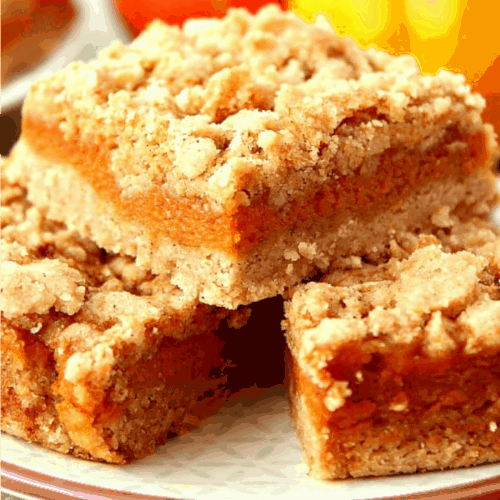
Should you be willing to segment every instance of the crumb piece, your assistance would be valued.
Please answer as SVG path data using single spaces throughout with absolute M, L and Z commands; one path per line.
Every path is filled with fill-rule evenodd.
M 284 255 L 285 259 L 290 260 L 294 262 L 300 259 L 300 255 L 294 250 L 291 250 L 287 249 L 286 251 L 285 249 Z
M 405 393 L 401 391 L 392 399 L 389 405 L 389 409 L 392 411 L 397 412 L 404 412 L 408 410 L 409 401 L 408 398 Z
M 233 314 L 232 314 L 228 320 L 228 326 L 233 329 L 240 329 L 246 325 L 252 313 L 252 309 L 249 307 L 243 307 L 239 309 Z
M 335 381 L 329 388 L 323 401 L 328 410 L 332 412 L 340 408 L 345 404 L 346 398 L 351 397 L 352 392 L 349 388 L 349 382 L 345 381 Z
M 316 255 L 316 244 L 314 243 L 309 244 L 304 242 L 300 242 L 298 246 L 298 251 L 300 255 L 308 259 L 312 260 Z
M 20 265 L 12 261 L 2 262 L 1 270 L 2 280 L 2 311 L 6 318 L 11 319 L 23 315 L 35 313 L 45 314 L 53 307 L 58 311 L 72 315 L 79 311 L 83 303 L 85 292 L 83 285 L 83 278 L 78 271 L 63 263 L 47 259 L 39 262 L 24 265 Z
M 448 228 L 453 226 L 454 222 L 450 217 L 450 206 L 442 206 L 432 215 L 431 220 L 434 225 L 441 228 Z

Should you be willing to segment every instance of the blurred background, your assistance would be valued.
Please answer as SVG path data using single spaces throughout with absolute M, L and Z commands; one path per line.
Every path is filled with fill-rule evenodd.
M 32 80 L 47 72 L 59 69 L 73 60 L 89 60 L 114 39 L 119 39 L 126 43 L 139 33 L 152 19 L 159 17 L 172 24 L 182 24 L 188 17 L 223 16 L 229 7 L 245 7 L 254 12 L 269 1 L 261 0 L 2 0 L 1 36 L 2 40 L 2 112 L 0 119 L 0 154 L 6 154 L 19 134 L 21 104 Z M 424 73 L 435 73 L 444 68 L 465 74 L 470 85 L 484 96 L 488 103 L 483 118 L 493 124 L 500 136 L 500 38 L 497 31 L 500 14 L 500 3 L 486 0 L 274 0 L 283 8 L 291 9 L 310 23 L 318 13 L 325 14 L 340 36 L 352 36 L 362 47 L 375 46 L 395 54 L 410 53 L 415 56 Z
M 132 39 L 132 35 L 123 22 L 113 0 L 1 0 L 1 104 L 0 127 L 0 154 L 7 154 L 20 132 L 21 109 L 23 100 L 32 82 L 40 77 L 58 70 L 75 60 L 87 61 L 95 57 L 99 51 L 107 46 L 114 40 L 118 39 L 124 43 L 128 43 Z

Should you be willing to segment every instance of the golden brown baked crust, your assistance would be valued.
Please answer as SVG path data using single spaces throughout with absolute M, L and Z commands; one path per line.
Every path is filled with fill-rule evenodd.
M 181 434 L 199 425 L 202 419 L 214 413 L 223 403 L 228 392 L 224 367 L 228 360 L 220 357 L 224 342 L 213 333 L 229 311 L 200 304 L 165 281 L 142 271 L 128 258 L 107 254 L 91 242 L 66 229 L 64 225 L 51 221 L 39 210 L 27 202 L 25 188 L 2 181 L 2 380 L 2 430 L 14 435 L 47 447 L 88 459 L 122 463 L 150 454 L 169 437 Z M 232 324 L 238 323 L 238 313 L 233 313 Z
M 79 63 L 34 84 L 24 106 L 23 135 L 14 155 L 9 177 L 27 182 L 33 202 L 110 251 L 137 256 L 140 265 L 157 273 L 170 274 L 174 283 L 199 295 L 204 302 L 232 307 L 274 295 L 309 275 L 317 267 L 324 268 L 343 255 L 376 254 L 389 239 L 388 230 L 433 229 L 432 217 L 437 210 L 487 211 L 497 200 L 491 165 L 496 146 L 492 128 L 480 122 L 484 100 L 469 90 L 462 76 L 444 72 L 434 76 L 423 76 L 412 57 L 395 57 L 373 50 L 363 51 L 348 39 L 341 39 L 325 24 L 308 25 L 293 14 L 270 6 L 253 16 L 242 10 L 232 10 L 224 20 L 189 21 L 182 30 L 156 21 L 127 48 L 117 43 L 101 53 L 98 60 L 87 65 Z
M 416 246 L 406 255 L 379 266 L 359 263 L 358 270 L 335 272 L 325 277 L 323 283 L 311 283 L 298 287 L 286 308 L 286 332 L 289 348 L 291 414 L 311 475 L 320 478 L 334 478 L 382 475 L 467 466 L 500 460 L 500 436 L 497 431 L 500 412 L 500 229 L 485 225 L 471 232 L 472 222 L 468 230 L 463 228 L 455 236 L 455 245 L 460 239 L 469 241 L 469 251 L 445 252 L 433 236 L 421 237 Z

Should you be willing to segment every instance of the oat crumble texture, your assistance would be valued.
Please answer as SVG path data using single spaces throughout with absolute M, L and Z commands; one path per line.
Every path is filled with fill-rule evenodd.
M 255 15 L 234 9 L 223 20 L 190 20 L 180 29 L 156 21 L 128 47 L 115 43 L 88 64 L 75 63 L 62 71 L 34 83 L 24 104 L 22 135 L 5 176 L 28 187 L 30 202 L 108 251 L 137 258 L 139 268 L 167 277 L 188 294 L 198 296 L 202 302 L 231 308 L 272 296 L 343 257 L 367 255 L 377 259 L 390 239 L 390 231 L 429 231 L 447 226 L 450 213 L 461 219 L 486 213 L 498 201 L 492 168 L 497 146 L 492 128 L 480 120 L 485 100 L 469 91 L 463 76 L 446 72 L 424 77 L 411 56 L 394 57 L 380 51 L 359 49 L 350 38 L 339 38 L 326 23 L 306 24 L 292 13 L 268 6 Z
M 401 248 L 401 255 L 377 266 L 362 263 L 357 269 L 334 270 L 317 283 L 297 286 L 287 303 L 285 326 L 288 343 L 289 387 L 292 420 L 301 443 L 304 458 L 313 477 L 324 479 L 384 475 L 470 466 L 500 460 L 500 438 L 497 429 L 500 411 L 500 229 L 484 225 L 473 230 L 464 228 L 442 245 L 434 236 L 420 236 L 413 247 Z M 465 242 L 469 242 L 469 250 L 457 250 Z
M 49 448 L 83 458 L 114 463 L 125 463 L 151 454 L 167 439 L 198 427 L 203 419 L 213 414 L 228 398 L 230 390 L 225 366 L 233 361 L 222 356 L 224 342 L 219 336 L 220 321 L 227 317 L 238 328 L 247 319 L 243 313 L 201 304 L 196 297 L 187 295 L 162 277 L 154 276 L 137 267 L 129 257 L 106 254 L 92 242 L 67 229 L 63 224 L 52 221 L 27 201 L 25 188 L 2 179 L 1 352 L 2 431 Z

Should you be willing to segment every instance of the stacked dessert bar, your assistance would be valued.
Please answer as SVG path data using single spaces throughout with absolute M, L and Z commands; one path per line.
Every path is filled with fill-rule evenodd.
M 3 168 L 2 224 L 4 231 L 2 274 L 2 429 L 25 439 L 91 459 L 120 463 L 144 456 L 170 436 L 183 432 L 216 409 L 232 390 L 230 369 L 239 352 L 223 351 L 220 321 L 241 327 L 248 315 L 243 306 L 283 294 L 287 299 L 285 322 L 292 416 L 313 476 L 325 478 L 384 474 L 467 465 L 500 459 L 500 434 L 494 432 L 500 385 L 499 232 L 488 219 L 499 198 L 493 174 L 497 145 L 493 128 L 480 120 L 485 100 L 470 91 L 462 76 L 446 72 L 424 77 L 413 58 L 360 49 L 349 38 L 340 39 L 326 23 L 306 24 L 293 14 L 270 6 L 255 15 L 234 9 L 223 20 L 191 20 L 182 29 L 155 22 L 127 48 L 116 42 L 90 64 L 78 63 L 34 83 L 24 105 L 22 136 Z M 269 303 L 268 314 L 282 314 L 280 301 Z M 283 337 L 276 326 L 265 333 L 269 340 Z M 258 333 L 241 329 L 230 336 L 252 337 Z M 324 274 L 321 283 L 303 283 Z
M 362 264 L 359 269 L 331 271 L 319 282 L 299 286 L 287 306 L 286 334 L 290 350 L 290 395 L 294 424 L 312 475 L 319 478 L 357 477 L 467 466 L 499 460 L 500 442 L 497 427 L 500 417 L 500 228 L 491 227 L 489 243 L 468 251 L 446 252 L 434 236 L 419 237 L 417 248 L 406 258 L 393 257 L 388 263 L 377 266 Z

